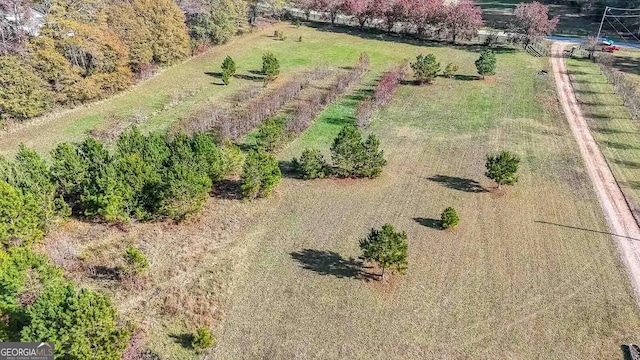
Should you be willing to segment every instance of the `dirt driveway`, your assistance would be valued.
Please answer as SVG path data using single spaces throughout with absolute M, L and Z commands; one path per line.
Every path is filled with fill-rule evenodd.
M 630 278 L 636 300 L 640 305 L 640 229 L 633 216 L 626 200 L 593 136 L 577 102 L 575 95 L 567 70 L 563 52 L 567 43 L 561 42 L 554 42 L 552 46 L 552 56 L 551 60 L 559 99 L 572 131 L 577 141 L 590 178 L 593 184 L 619 252 Z

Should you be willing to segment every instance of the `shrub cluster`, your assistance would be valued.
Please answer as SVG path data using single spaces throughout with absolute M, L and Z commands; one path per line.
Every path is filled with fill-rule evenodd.
M 107 151 L 103 144 L 92 138 L 88 138 L 80 144 L 62 143 L 52 150 L 50 164 L 46 163 L 37 153 L 22 146 L 13 162 L 0 159 L 0 234 L 0 241 L 4 244 L 26 244 L 39 240 L 49 228 L 61 219 L 70 216 L 72 211 L 79 215 L 114 222 L 128 221 L 133 218 L 143 221 L 161 218 L 183 220 L 200 211 L 214 183 L 231 173 L 236 171 L 242 161 L 240 151 L 229 144 L 219 148 L 215 145 L 213 135 L 201 134 L 191 137 L 181 134 L 171 138 L 157 134 L 144 135 L 134 128 L 123 133 L 116 142 L 114 153 Z
M 135 246 L 129 246 L 125 251 L 123 255 L 126 265 L 123 271 L 126 274 L 136 275 L 140 274 L 144 272 L 148 269 L 149 265 L 147 257 Z
M 192 339 L 191 344 L 192 348 L 199 350 L 207 349 L 213 347 L 215 343 L 215 339 L 211 332 L 209 328 L 198 328 L 194 334 L 192 335 Z
M 328 175 L 333 175 L 339 177 L 343 177 L 360 178 L 364 177 L 373 178 L 379 176 L 386 163 L 383 150 L 379 149 L 380 143 L 376 136 L 371 134 L 363 141 L 361 132 L 354 125 L 350 125 L 343 128 L 334 140 L 330 150 L 332 154 L 332 166 L 328 165 L 319 151 L 315 149 L 306 149 L 303 153 L 301 159 L 294 159 L 293 163 L 297 171 L 303 178 L 308 179 L 321 178 Z
M 44 255 L 37 254 L 25 247 L 14 247 L 6 251 L 0 250 L 0 313 L 4 315 L 0 320 L 0 341 L 23 342 L 38 342 L 47 341 L 55 343 L 56 358 L 67 359 L 97 359 L 116 360 L 120 358 L 131 334 L 130 326 L 122 326 L 116 312 L 108 297 L 87 289 L 79 289 L 64 278 L 61 271 L 50 265 Z

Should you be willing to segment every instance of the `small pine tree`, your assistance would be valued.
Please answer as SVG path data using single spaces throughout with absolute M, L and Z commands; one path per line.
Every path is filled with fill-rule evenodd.
M 236 65 L 234 61 L 230 56 L 226 56 L 222 64 L 222 79 L 225 85 L 228 85 L 231 77 L 233 77 L 236 73 Z
M 203 350 L 211 348 L 215 344 L 215 339 L 211 332 L 208 328 L 198 328 L 194 334 L 192 335 L 192 339 L 191 346 L 195 349 L 199 350 Z
M 497 183 L 499 190 L 502 184 L 511 185 L 517 182 L 517 173 L 520 161 L 518 156 L 507 151 L 502 151 L 500 154 L 487 156 L 487 160 L 485 165 L 486 169 L 485 176 L 493 180 Z
M 478 72 L 482 77 L 484 79 L 486 75 L 494 75 L 496 67 L 496 59 L 495 55 L 493 51 L 489 49 L 482 51 L 480 56 L 475 62 L 476 67 Z
M 360 240 L 360 247 L 363 252 L 363 257 L 367 260 L 377 262 L 382 269 L 381 279 L 384 279 L 385 273 L 385 269 L 389 268 L 403 274 L 407 267 L 407 236 L 405 232 L 395 232 L 392 224 L 384 224 L 381 230 L 371 229 L 370 233 L 367 237 Z
M 455 209 L 451 207 L 449 207 L 445 209 L 441 215 L 441 224 L 444 229 L 454 228 L 459 222 L 459 217 Z
M 417 82 L 421 84 L 425 82 L 430 83 L 437 76 L 440 71 L 440 63 L 436 61 L 436 57 L 432 54 L 424 55 L 421 54 L 416 57 L 416 61 L 410 65 L 414 72 L 414 77 L 416 78 Z
M 142 273 L 147 270 L 149 265 L 147 257 L 137 248 L 134 246 L 129 246 L 125 251 L 123 255 L 124 259 L 128 266 L 124 269 L 125 273 L 129 273 L 133 275 L 137 275 Z
M 448 63 L 444 71 L 444 76 L 447 77 L 452 78 L 458 70 L 459 69 L 457 65 L 453 63 Z
M 297 172 L 302 175 L 304 179 L 312 179 L 321 178 L 325 177 L 327 172 L 328 166 L 322 154 L 319 150 L 315 149 L 305 149 L 302 154 L 300 159 L 294 159 L 293 162 Z
M 268 81 L 274 80 L 279 76 L 280 72 L 280 65 L 278 60 L 273 53 L 268 52 L 263 55 L 262 60 L 263 60 L 262 73 L 266 75 Z
M 343 128 L 335 139 L 331 148 L 334 174 L 343 177 L 366 177 L 373 178 L 379 176 L 386 162 L 383 151 L 379 149 L 380 143 L 375 135 L 369 135 L 366 141 L 362 142 L 362 134 L 355 126 L 350 125 Z
M 256 143 L 257 147 L 268 152 L 273 152 L 285 142 L 285 125 L 286 127 L 285 119 L 281 117 L 274 118 L 271 118 L 267 120 L 261 125 L 256 134 Z
M 263 150 L 251 151 L 246 157 L 241 178 L 242 182 L 241 187 L 243 198 L 253 199 L 259 197 L 268 197 L 279 183 L 281 179 L 281 173 L 276 156 Z

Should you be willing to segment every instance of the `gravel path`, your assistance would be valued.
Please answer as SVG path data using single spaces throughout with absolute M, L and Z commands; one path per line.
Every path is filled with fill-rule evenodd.
M 567 43 L 563 42 L 555 42 L 552 46 L 552 56 L 551 60 L 559 99 L 572 131 L 577 141 L 590 178 L 594 186 L 600 203 L 622 259 L 630 278 L 636 300 L 640 304 L 640 229 L 634 218 L 626 200 L 593 136 L 577 102 L 567 70 L 563 55 L 563 51 Z

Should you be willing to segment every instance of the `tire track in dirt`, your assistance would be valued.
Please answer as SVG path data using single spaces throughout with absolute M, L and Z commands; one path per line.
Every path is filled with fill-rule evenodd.
M 591 133 L 587 122 L 580 109 L 567 70 L 563 54 L 564 48 L 568 43 L 554 42 L 552 46 L 552 56 L 551 61 L 559 99 L 568 122 L 579 146 L 580 151 L 608 224 L 630 279 L 636 301 L 640 306 L 640 230 L 627 202 L 606 161 Z

